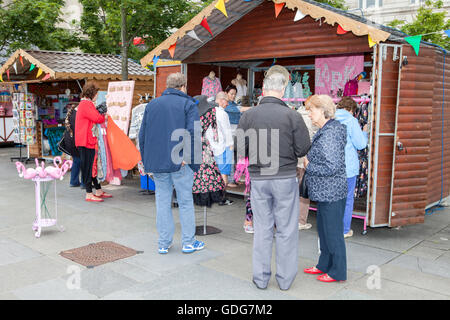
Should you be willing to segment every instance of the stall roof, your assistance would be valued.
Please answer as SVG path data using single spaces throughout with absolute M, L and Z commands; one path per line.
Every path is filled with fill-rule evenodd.
M 0 74 L 4 75 L 9 68 L 11 75 L 16 75 L 14 64 L 17 70 L 17 75 L 25 75 L 29 73 L 30 65 L 34 63 L 36 71 L 40 68 L 44 74 L 50 74 L 50 79 L 102 79 L 106 80 L 113 79 L 121 79 L 121 57 L 114 55 L 110 55 L 51 51 L 29 50 L 19 49 L 8 59 L 0 69 Z M 134 61 L 129 60 L 128 66 L 129 80 L 151 80 L 154 74 L 153 72 L 144 68 Z M 22 62 L 20 62 L 20 56 L 22 56 Z
M 216 0 L 204 9 L 196 16 L 175 32 L 167 39 L 141 59 L 141 65 L 146 66 L 152 62 L 153 57 L 158 56 L 161 58 L 171 58 L 168 50 L 170 46 L 176 43 L 176 50 L 174 58 L 178 60 L 184 60 L 199 49 L 204 45 L 265 1 L 272 1 L 275 3 L 285 3 L 286 7 L 292 10 L 299 10 L 304 14 L 310 15 L 314 19 L 324 18 L 325 23 L 332 25 L 338 24 L 346 30 L 351 31 L 358 36 L 369 35 L 374 42 L 382 42 L 388 40 L 399 40 L 407 35 L 395 29 L 375 23 L 357 15 L 311 0 L 255 0 L 251 1 L 235 0 L 224 0 L 228 17 L 218 10 L 215 6 L 219 0 Z M 200 24 L 205 17 L 214 36 L 212 38 L 207 30 L 200 25 Z M 187 33 L 193 29 L 197 35 L 202 42 L 190 37 Z

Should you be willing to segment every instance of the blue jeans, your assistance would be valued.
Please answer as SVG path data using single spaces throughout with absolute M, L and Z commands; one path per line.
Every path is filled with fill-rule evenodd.
M 73 157 L 73 162 L 71 170 L 70 183 L 70 185 L 74 186 L 78 186 L 80 185 L 80 181 L 79 177 L 80 173 L 81 159 L 78 157 Z
M 192 191 L 194 174 L 188 165 L 183 165 L 179 171 L 170 173 L 153 173 L 155 185 L 156 207 L 157 211 L 156 222 L 157 228 L 159 235 L 158 244 L 159 248 L 168 248 L 172 243 L 175 228 L 172 211 L 171 201 L 174 187 L 176 191 L 179 208 L 179 216 L 182 234 L 182 246 L 194 244 L 194 238 L 196 229 L 195 220 L 195 212 Z
M 354 203 L 354 195 L 356 183 L 356 176 L 349 178 L 347 178 L 348 191 L 344 216 L 343 222 L 344 226 L 344 234 L 348 233 L 350 231 L 352 218 Z

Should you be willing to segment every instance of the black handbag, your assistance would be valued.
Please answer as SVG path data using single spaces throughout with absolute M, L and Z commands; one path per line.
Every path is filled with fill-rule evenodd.
M 65 149 L 67 149 L 65 145 L 65 134 L 64 134 L 61 139 L 58 143 L 57 145 L 57 149 L 61 152 L 66 154 L 70 156 L 72 156 L 72 154 L 70 152 Z
M 308 188 L 306 182 L 306 172 L 305 172 L 302 178 L 299 188 L 299 193 L 300 197 L 307 199 L 309 198 L 308 192 Z

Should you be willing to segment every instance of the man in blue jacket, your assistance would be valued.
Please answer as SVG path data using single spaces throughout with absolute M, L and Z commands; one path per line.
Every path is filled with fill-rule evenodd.
M 180 73 L 169 74 L 166 82 L 167 88 L 160 97 L 150 101 L 146 107 L 139 135 L 139 145 L 145 171 L 153 173 L 155 184 L 157 219 L 157 229 L 159 234 L 158 245 L 158 252 L 165 255 L 171 246 L 175 229 L 171 206 L 171 202 L 174 186 L 176 191 L 182 232 L 182 253 L 191 253 L 204 248 L 204 243 L 195 239 L 195 213 L 192 192 L 194 172 L 198 171 L 202 159 L 201 130 L 196 100 L 186 94 L 186 77 Z

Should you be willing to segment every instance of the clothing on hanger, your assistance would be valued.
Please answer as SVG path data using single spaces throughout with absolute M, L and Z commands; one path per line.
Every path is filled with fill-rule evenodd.
M 222 91 L 222 87 L 219 78 L 215 77 L 212 79 L 208 76 L 203 78 L 201 95 L 204 95 L 208 97 L 208 98 L 216 96 L 218 92 Z
M 369 151 L 367 147 L 365 149 L 358 151 L 357 150 L 360 162 L 360 167 L 359 174 L 357 178 L 355 189 L 355 198 L 362 198 L 367 195 L 368 187 L 368 178 L 369 174 L 368 169 L 368 159 Z M 355 112 L 354 116 L 358 121 L 362 130 L 368 122 L 368 113 L 369 103 L 365 102 L 360 102 Z

